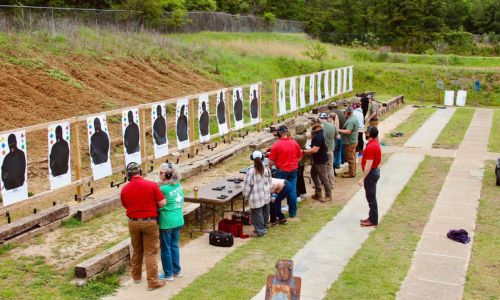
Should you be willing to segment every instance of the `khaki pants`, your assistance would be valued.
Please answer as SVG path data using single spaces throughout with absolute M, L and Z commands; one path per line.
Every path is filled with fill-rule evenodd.
M 349 166 L 349 170 L 348 173 L 351 177 L 356 175 L 356 148 L 357 144 L 345 144 L 344 147 L 345 155 Z
M 331 189 L 333 189 L 335 179 L 335 175 L 333 165 L 334 156 L 333 151 L 328 151 L 328 156 L 327 167 L 328 177 L 330 184 Z
M 374 127 L 378 127 L 379 122 L 377 118 L 376 120 L 370 120 L 369 122 L 370 126 Z
M 325 196 L 328 197 L 331 195 L 331 189 L 330 182 L 328 179 L 328 173 L 326 163 L 322 164 L 313 163 L 311 167 L 311 171 L 310 172 L 313 183 L 314 181 L 315 190 L 315 194 L 317 195 L 321 195 L 321 186 L 322 184 L 325 190 Z
M 148 287 L 154 288 L 160 285 L 158 274 L 157 260 L 159 249 L 159 231 L 158 224 L 154 221 L 129 221 L 128 225 L 131 238 L 131 242 L 133 249 L 133 254 L 131 260 L 132 274 L 133 280 L 141 280 L 143 256 L 145 257 Z

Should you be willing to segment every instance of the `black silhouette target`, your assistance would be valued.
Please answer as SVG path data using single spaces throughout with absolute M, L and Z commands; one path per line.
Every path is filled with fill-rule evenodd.
M 234 117 L 236 122 L 239 122 L 243 120 L 243 105 L 242 96 L 239 89 L 236 89 L 235 94 L 236 92 L 236 98 L 234 104 Z
M 154 120 L 153 127 L 153 136 L 154 140 L 157 145 L 163 145 L 167 143 L 167 134 L 166 119 L 165 119 L 163 110 L 162 105 L 157 105 L 155 111 L 156 109 L 156 119 Z
M 1 169 L 1 176 L 4 190 L 10 190 L 15 189 L 23 186 L 25 182 L 26 168 L 26 156 L 24 151 L 19 148 L 18 140 L 17 139 L 16 134 L 13 133 L 8 136 L 6 145 L 2 141 L 2 151 L 8 152 L 4 157 Z M 22 148 L 24 145 L 22 142 Z
M 209 136 L 210 117 L 209 116 L 207 100 L 200 98 L 200 100 L 199 100 L 201 104 L 199 116 L 199 127 L 200 135 L 204 137 Z
M 96 116 L 93 122 L 93 127 L 94 131 L 90 139 L 90 153 L 93 164 L 96 165 L 102 164 L 108 162 L 109 157 L 108 157 L 110 145 L 109 135 L 103 130 L 100 118 Z
M 69 169 L 70 149 L 68 141 L 64 137 L 63 127 L 60 125 L 58 125 L 55 130 L 55 138 L 56 142 L 52 145 L 49 157 L 49 163 L 50 171 L 53 177 L 56 177 L 67 174 Z
M 258 102 L 257 89 L 253 89 L 252 91 L 251 98 L 250 109 L 251 117 L 252 119 L 256 119 L 259 117 L 258 106 Z
M 176 128 L 177 138 L 180 143 L 188 141 L 188 125 L 187 110 L 187 106 L 186 104 L 182 104 L 178 113 L 176 125 Z
M 127 114 L 126 120 L 124 120 L 124 124 L 128 124 L 125 129 L 124 136 L 124 144 L 127 154 L 132 154 L 136 153 L 140 151 L 140 133 L 138 124 L 134 121 L 134 112 L 130 110 Z
M 225 92 L 221 91 L 218 96 L 217 113 L 217 119 L 219 124 L 225 124 L 226 122 L 226 115 L 225 104 L 224 93 Z

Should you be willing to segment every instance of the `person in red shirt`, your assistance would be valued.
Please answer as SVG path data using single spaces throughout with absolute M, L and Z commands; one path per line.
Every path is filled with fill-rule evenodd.
M 133 162 L 128 164 L 126 169 L 129 182 L 123 188 L 121 192 L 121 202 L 126 210 L 126 214 L 129 219 L 128 225 L 133 249 L 133 254 L 131 259 L 132 275 L 134 282 L 139 284 L 142 274 L 142 265 L 143 257 L 145 257 L 147 276 L 148 290 L 152 290 L 166 286 L 165 282 L 158 280 L 157 258 L 159 250 L 159 230 L 157 221 L 158 213 L 158 208 L 163 207 L 166 203 L 164 196 L 155 182 L 149 181 L 142 178 L 142 172 L 140 166 Z
M 272 145 L 270 153 L 268 156 L 270 162 L 269 166 L 275 165 L 277 169 L 276 175 L 275 177 L 279 179 L 286 179 L 292 186 L 292 190 L 287 198 L 288 202 L 290 219 L 296 217 L 297 207 L 297 193 L 296 189 L 298 169 L 299 165 L 298 164 L 303 155 L 299 145 L 294 139 L 289 136 L 288 128 L 284 125 L 279 127 L 278 132 L 279 140 Z
M 364 187 L 367 200 L 369 207 L 369 218 L 360 221 L 360 225 L 364 227 L 375 226 L 378 224 L 378 209 L 376 195 L 376 186 L 380 176 L 380 171 L 379 167 L 382 155 L 380 145 L 378 141 L 378 129 L 374 126 L 368 126 L 365 133 L 367 141 L 366 147 L 363 155 L 361 164 L 363 172 L 363 176 L 359 181 L 359 185 Z

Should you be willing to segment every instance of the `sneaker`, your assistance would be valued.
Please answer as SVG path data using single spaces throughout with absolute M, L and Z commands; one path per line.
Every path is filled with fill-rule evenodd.
M 360 158 L 364 157 L 363 156 L 363 154 L 362 153 L 358 153 L 357 157 Z
M 166 276 L 165 273 L 163 273 L 159 275 L 159 279 L 163 281 L 172 281 L 174 280 L 174 276 Z
M 287 219 L 286 218 L 278 221 L 280 225 L 284 225 L 288 223 Z
M 183 277 L 183 273 L 181 272 L 177 272 L 179 273 L 175 273 L 174 276 L 175 278 L 179 278 Z

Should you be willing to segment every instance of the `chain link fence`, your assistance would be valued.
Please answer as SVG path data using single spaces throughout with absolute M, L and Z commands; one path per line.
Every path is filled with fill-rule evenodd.
M 0 5 L 0 31 L 21 30 L 31 31 L 44 30 L 49 31 L 53 34 L 63 31 L 72 26 L 111 27 L 125 31 L 159 30 L 164 33 L 191 33 L 203 31 L 248 32 L 276 32 L 295 33 L 304 32 L 306 23 L 296 21 L 280 20 L 270 23 L 264 17 L 235 15 L 218 12 L 189 12 L 179 20 L 172 20 L 173 16 L 169 13 L 165 14 L 164 19 L 158 22 L 160 25 L 151 25 L 141 12 L 125 10 L 109 10 L 66 8 L 22 6 Z

